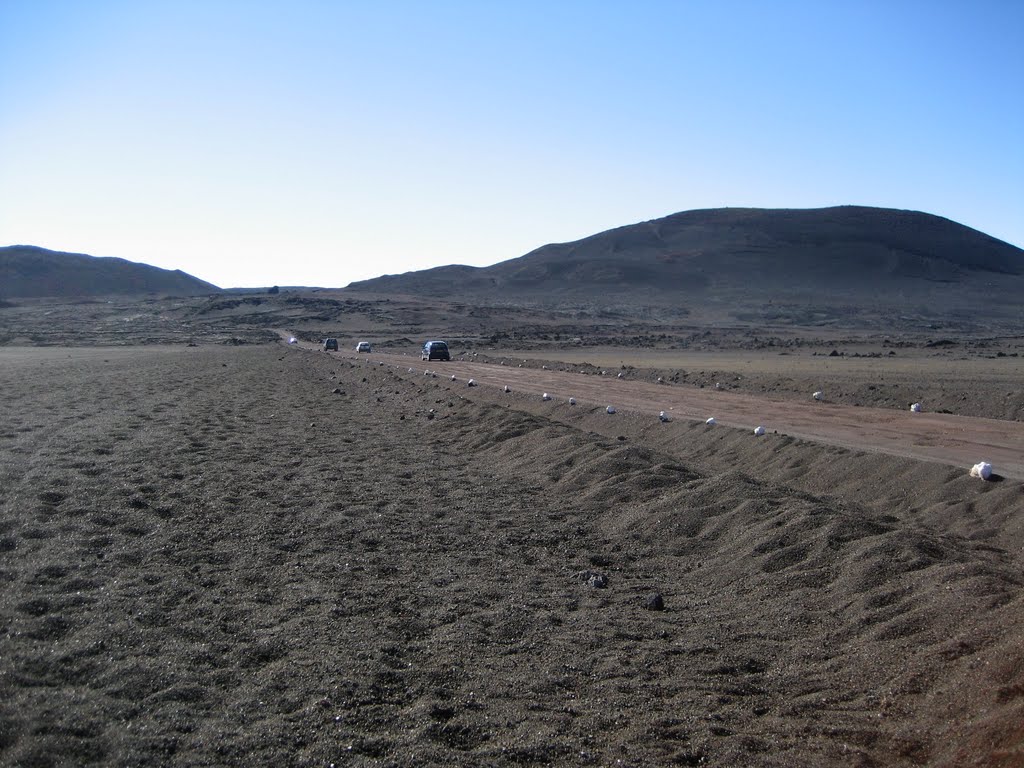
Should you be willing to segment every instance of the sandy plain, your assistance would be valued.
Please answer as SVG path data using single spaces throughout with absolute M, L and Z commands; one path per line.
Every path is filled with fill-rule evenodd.
M 263 344 L 3 351 L 0 362 L 0 762 L 12 765 L 404 765 L 1018 766 L 1024 763 L 1024 487 L 1012 476 L 990 484 L 971 479 L 962 466 L 828 444 L 778 429 L 756 440 L 748 429 L 679 419 L 661 424 L 646 405 L 606 414 L 602 398 L 543 402 L 535 394 L 552 372 L 530 362 L 510 394 L 487 382 L 469 388 L 463 376 L 513 365 L 458 362 L 429 376 L 419 361 Z M 634 380 L 613 384 L 590 373 L 579 379 L 636 393 L 707 389 L 680 375 L 672 388 L 649 378 L 675 369 L 633 368 Z M 750 397 L 773 380 L 751 375 L 720 397 Z

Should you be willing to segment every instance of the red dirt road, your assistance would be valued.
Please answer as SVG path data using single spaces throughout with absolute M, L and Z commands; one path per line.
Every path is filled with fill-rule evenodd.
M 379 362 L 401 369 L 412 367 L 419 376 L 425 368 L 465 381 L 472 377 L 481 386 L 509 387 L 516 392 L 548 392 L 555 399 L 575 397 L 579 402 L 613 406 L 619 410 L 649 411 L 655 416 L 660 410 L 670 411 L 675 419 L 705 420 L 712 415 L 722 425 L 752 429 L 756 426 L 805 439 L 846 448 L 888 454 L 969 468 L 982 460 L 992 463 L 995 474 L 1014 479 L 1024 479 L 1024 427 L 1016 422 L 956 415 L 840 405 L 808 399 L 806 403 L 777 400 L 725 390 L 721 391 L 548 370 L 463 361 L 428 364 L 413 356 L 375 353 L 369 356 L 343 350 L 338 355 Z

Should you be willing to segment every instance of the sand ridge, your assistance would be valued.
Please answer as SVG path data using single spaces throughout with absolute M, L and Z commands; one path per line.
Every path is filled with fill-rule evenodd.
M 429 369 L 447 377 L 499 387 L 508 386 L 517 392 L 538 396 L 546 391 L 563 403 L 572 395 L 577 400 L 655 414 L 665 409 L 676 417 L 702 421 L 713 415 L 722 425 L 751 429 L 762 424 L 767 430 L 856 450 L 866 450 L 969 468 L 982 460 L 995 464 L 1000 475 L 1024 480 L 1024 428 L 1017 422 L 953 414 L 852 406 L 828 401 L 815 402 L 808 392 L 804 400 L 782 399 L 711 387 L 675 386 L 634 379 L 620 380 L 613 374 L 605 376 L 582 375 L 571 371 L 504 366 L 456 359 L 445 364 L 425 364 L 403 355 L 377 354 L 372 359 L 399 368 Z

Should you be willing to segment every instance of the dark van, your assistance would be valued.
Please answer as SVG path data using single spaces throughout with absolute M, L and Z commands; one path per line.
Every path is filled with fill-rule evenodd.
M 338 340 L 335 338 L 327 338 L 324 342 L 324 349 L 327 351 L 338 351 Z
M 450 353 L 446 342 L 442 341 L 427 341 L 423 348 L 421 358 L 423 360 L 431 360 L 450 361 Z

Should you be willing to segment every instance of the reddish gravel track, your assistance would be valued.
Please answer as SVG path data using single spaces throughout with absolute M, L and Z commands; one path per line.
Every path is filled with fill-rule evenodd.
M 532 368 L 522 368 L 459 360 L 427 363 L 408 355 L 386 354 L 360 355 L 344 350 L 338 353 L 342 357 L 367 359 L 405 370 L 412 367 L 420 376 L 425 367 L 466 382 L 470 377 L 483 386 L 508 387 L 519 393 L 535 391 L 539 397 L 545 391 L 557 398 L 575 397 L 579 402 L 614 406 L 619 410 L 649 411 L 655 414 L 664 409 L 676 418 L 702 421 L 713 415 L 721 425 L 751 429 L 761 424 L 765 429 L 844 448 L 881 453 L 968 468 L 981 461 L 991 462 L 996 473 L 1007 478 L 1024 479 L 1024 428 L 1018 422 L 936 413 L 917 413 L 870 407 L 854 407 L 810 400 L 800 403 L 728 391 L 721 391 Z

